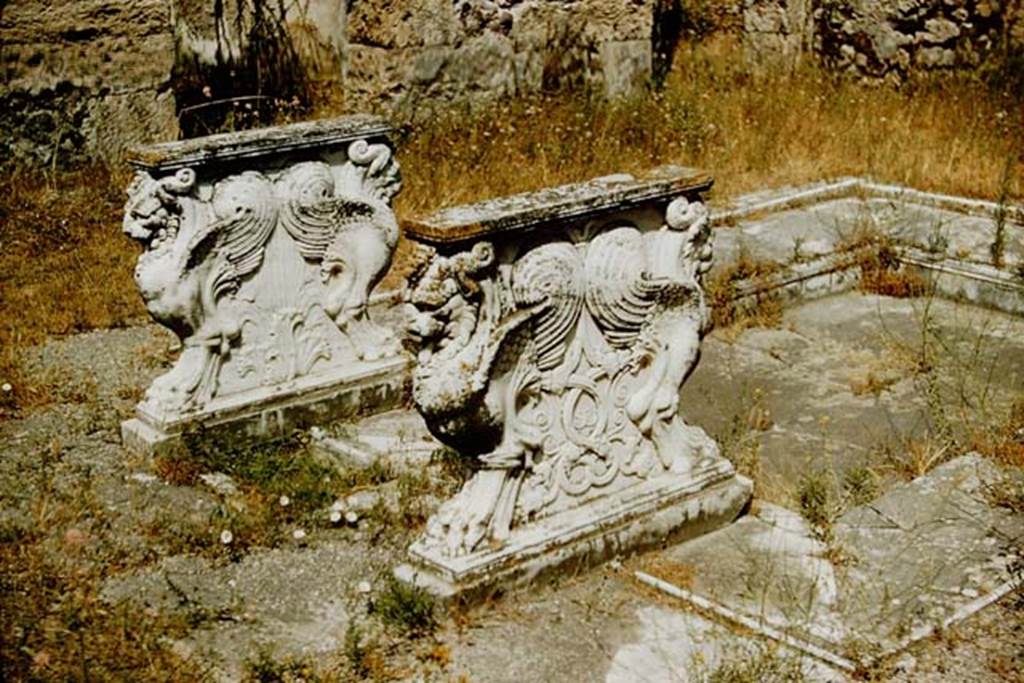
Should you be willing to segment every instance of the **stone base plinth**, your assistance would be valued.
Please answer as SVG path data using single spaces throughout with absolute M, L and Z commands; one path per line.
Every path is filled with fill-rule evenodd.
M 401 406 L 408 394 L 408 358 L 393 357 L 370 363 L 363 363 L 359 369 L 342 370 L 303 377 L 286 384 L 265 387 L 215 400 L 200 410 L 173 416 L 156 414 L 143 404 L 137 407 L 136 417 L 121 423 L 122 443 L 129 451 L 151 455 L 163 454 L 181 447 L 183 433 L 200 428 L 207 434 L 256 441 L 354 416 L 381 412 Z
M 382 464 L 396 471 L 418 471 L 429 464 L 434 452 L 442 446 L 429 432 L 421 417 L 413 411 L 403 408 L 373 415 L 339 427 L 335 434 L 313 432 L 313 452 L 323 464 L 345 471 Z
M 668 473 L 554 516 L 518 528 L 501 548 L 487 547 L 464 556 L 447 557 L 417 541 L 409 548 L 410 562 L 395 568 L 395 576 L 400 580 L 420 586 L 441 600 L 477 601 L 500 591 L 525 585 L 547 575 L 570 574 L 596 566 L 614 557 L 690 539 L 712 531 L 735 520 L 747 506 L 752 492 L 752 481 L 735 473 L 731 463 L 718 459 L 685 475 Z

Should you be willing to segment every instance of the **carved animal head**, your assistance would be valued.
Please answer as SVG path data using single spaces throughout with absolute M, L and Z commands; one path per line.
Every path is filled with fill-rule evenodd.
M 409 302 L 418 308 L 424 310 L 433 310 L 439 308 L 459 294 L 467 298 L 475 298 L 479 290 L 478 281 L 494 262 L 495 254 L 493 245 L 488 242 L 478 242 L 468 251 L 448 257 L 435 257 L 416 282 L 409 296 Z
M 703 202 L 698 201 L 690 202 L 683 196 L 672 201 L 666 209 L 666 225 L 671 230 L 681 232 L 684 238 L 680 255 L 681 260 L 692 262 L 695 275 L 699 277 L 710 269 L 713 255 L 710 237 L 710 226 L 709 213 Z
M 476 327 L 481 291 L 479 280 L 486 276 L 495 259 L 494 247 L 488 242 L 479 242 L 469 251 L 450 256 L 435 256 L 424 270 L 410 277 L 413 285 L 406 295 L 406 346 L 425 362 L 433 351 L 446 348 L 453 342 L 458 346 L 465 345 Z
M 141 242 L 149 249 L 156 249 L 168 241 L 172 241 L 176 235 L 182 211 L 181 198 L 191 192 L 195 184 L 196 176 L 192 169 L 181 169 L 173 175 L 156 180 L 146 172 L 138 172 L 129 188 L 123 223 L 123 231 L 132 238 Z

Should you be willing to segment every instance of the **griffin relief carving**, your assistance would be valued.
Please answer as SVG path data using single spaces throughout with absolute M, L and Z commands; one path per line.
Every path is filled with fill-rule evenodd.
M 450 557 L 472 553 L 486 543 L 501 544 L 516 528 L 667 472 L 685 474 L 697 463 L 719 458 L 717 445 L 700 428 L 686 424 L 678 414 L 679 389 L 694 366 L 710 319 L 701 281 L 711 262 L 707 208 L 700 202 L 677 198 L 668 205 L 660 229 L 645 230 L 624 220 L 567 228 L 529 244 L 500 248 L 487 239 L 476 242 L 469 250 L 449 255 L 437 254 L 413 279 L 408 296 L 408 344 L 418 356 L 412 398 L 434 434 L 477 464 L 475 476 L 430 519 L 422 544 Z
M 182 354 L 171 370 L 154 381 L 143 403 L 159 414 L 172 415 L 203 408 L 217 397 L 253 388 L 271 376 L 282 375 L 288 380 L 315 371 L 318 363 L 371 361 L 396 352 L 399 344 L 390 334 L 370 321 L 367 312 L 370 294 L 388 269 L 400 232 L 389 203 L 401 187 L 398 167 L 387 145 L 358 140 L 348 145 L 344 161 L 304 161 L 273 170 L 245 171 L 209 181 L 188 167 L 159 179 L 140 171 L 129 188 L 123 230 L 143 246 L 134 277 L 150 315 L 181 338 Z M 255 353 L 283 362 L 284 372 L 253 372 Z M 334 334 L 325 333 L 324 320 L 330 321 Z

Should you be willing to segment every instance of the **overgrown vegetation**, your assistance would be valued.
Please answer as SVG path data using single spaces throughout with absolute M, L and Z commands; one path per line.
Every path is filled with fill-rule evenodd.
M 953 458 L 968 452 L 978 452 L 1013 472 L 1024 472 L 1024 400 L 1017 398 L 1010 400 L 996 386 L 997 375 L 1004 360 L 999 343 L 1000 335 L 992 332 L 993 318 L 984 318 L 962 326 L 939 326 L 931 297 L 924 297 L 918 315 L 918 333 L 908 338 L 890 337 L 884 351 L 889 370 L 882 376 L 869 374 L 864 383 L 852 383 L 851 390 L 875 393 L 905 379 L 912 382 L 914 392 L 924 408 L 925 428 L 921 433 L 894 434 L 888 439 L 875 445 L 871 473 L 876 480 L 885 474 L 907 481 L 923 475 Z M 1013 507 L 1014 491 L 1008 488 L 1000 494 L 1008 506 Z M 873 376 L 877 386 L 869 386 Z
M 110 573 L 127 569 L 146 560 L 110 539 L 111 513 L 98 499 L 91 474 L 78 472 L 73 486 L 62 485 L 58 468 L 64 453 L 57 443 L 42 453 L 32 469 L 25 472 L 24 486 L 35 491 L 28 518 L 20 523 L 13 509 L 0 521 L 0 592 L 3 602 L 0 612 L 0 679 L 7 681 L 51 680 L 70 681 L 119 680 L 205 681 L 205 672 L 171 652 L 170 639 L 183 636 L 192 625 L 184 615 L 104 602 L 99 595 L 103 579 Z
M 158 458 L 155 463 L 155 471 L 164 480 L 177 485 L 200 485 L 199 475 L 217 473 L 229 476 L 240 490 L 235 496 L 225 496 L 205 534 L 179 539 L 182 551 L 189 548 L 234 557 L 254 546 L 275 546 L 296 529 L 316 528 L 327 524 L 326 510 L 335 501 L 363 490 L 374 490 L 376 502 L 371 509 L 363 510 L 371 537 L 376 538 L 395 526 L 414 529 L 426 522 L 436 496 L 450 496 L 462 483 L 461 474 L 441 461 L 433 461 L 427 470 L 397 468 L 378 460 L 366 467 L 335 468 L 318 458 L 305 433 L 299 431 L 268 442 L 254 444 L 227 435 L 211 434 L 199 429 L 184 434 L 184 448 Z M 231 532 L 231 543 L 220 542 L 216 533 Z M 167 542 L 168 529 L 153 529 L 154 534 Z M 390 501 L 380 492 L 387 488 Z
M 731 336 L 751 327 L 775 327 L 781 322 L 782 306 L 778 293 L 767 289 L 768 279 L 782 268 L 779 264 L 767 261 L 758 261 L 752 258 L 746 250 L 742 248 L 736 261 L 707 281 L 705 288 L 711 310 L 713 327 L 728 328 Z M 738 299 L 741 284 L 753 288 L 753 293 L 743 299 Z
M 874 247 L 862 252 L 857 264 L 860 274 L 858 286 L 862 292 L 898 298 L 919 297 L 928 294 L 928 283 L 921 277 L 900 261 L 894 247 L 888 239 L 880 239 Z
M 0 392 L 0 416 L 45 401 L 49 390 L 20 371 L 19 349 L 42 342 L 47 336 L 119 326 L 142 319 L 144 312 L 132 279 L 136 247 L 120 234 L 124 190 L 130 178 L 127 172 L 99 165 L 71 171 L 51 173 L 23 170 L 10 172 L 3 180 L 4 192 L 0 194 L 0 384 L 11 384 L 11 391 Z
M 799 657 L 783 655 L 778 646 L 759 648 L 756 652 L 743 656 L 730 656 L 712 671 L 700 677 L 701 683 L 804 683 L 807 679 L 803 673 Z
M 300 33 L 301 25 L 290 26 L 287 20 L 288 8 L 284 0 L 237 0 L 230 5 L 214 2 L 211 17 L 215 30 L 213 55 L 188 54 L 187 50 L 179 50 L 172 80 L 182 134 L 188 137 L 256 127 L 284 119 L 300 118 L 310 112 L 318 83 L 296 39 Z
M 247 679 L 253 683 L 314 683 L 324 680 L 317 672 L 314 666 L 308 661 L 289 659 L 282 661 L 265 652 L 260 652 L 258 656 L 248 663 Z
M 858 287 L 862 292 L 898 298 L 919 297 L 929 294 L 929 286 L 926 280 L 900 261 L 896 242 L 887 230 L 878 225 L 875 218 L 869 214 L 857 217 L 852 227 L 840 235 L 836 251 L 847 255 L 844 266 L 856 269 L 859 274 Z M 931 252 L 945 252 L 946 247 L 942 242 L 946 239 L 939 228 L 929 236 Z
M 563 94 L 452 109 L 413 124 L 399 122 L 398 149 L 406 185 L 397 203 L 399 214 L 421 213 L 464 202 L 670 162 L 700 167 L 715 174 L 717 201 L 754 189 L 848 174 L 864 174 L 925 189 L 1017 202 L 1024 196 L 1024 107 L 1012 92 L 992 89 L 979 79 L 957 75 L 907 84 L 902 90 L 868 86 L 810 68 L 770 78 L 753 78 L 736 58 L 735 39 L 717 32 L 702 44 L 692 43 L 690 53 L 666 76 L 665 88 L 615 103 Z M 137 247 L 119 233 L 124 189 L 130 178 L 124 167 L 99 165 L 68 171 L 10 170 L 2 177 L 6 191 L 0 198 L 0 383 L 11 383 L 13 390 L 0 395 L 0 410 L 7 413 L 46 401 L 46 386 L 36 386 L 19 371 L 18 350 L 52 335 L 122 325 L 144 317 L 131 277 Z M 332 113 L 331 93 L 323 93 L 318 113 Z M 399 259 L 408 258 L 409 250 L 403 246 Z
M 793 74 L 754 79 L 735 57 L 737 47 L 728 36 L 716 35 L 678 63 L 660 92 L 613 104 L 567 97 L 527 100 L 440 115 L 425 126 L 404 128 L 400 147 L 408 182 L 399 206 L 408 211 L 428 211 L 437 207 L 620 171 L 631 171 L 669 162 L 706 168 L 716 176 L 719 197 L 765 187 L 851 174 L 869 174 L 884 180 L 926 189 L 996 199 L 1007 158 L 1017 170 L 1024 159 L 1024 108 L 1009 94 L 991 90 L 983 83 L 965 76 L 920 80 L 899 90 L 867 86 L 808 67 Z M 1012 174 L 1007 196 L 1014 201 L 1023 195 L 1020 172 Z
M 0 613 L 0 677 L 7 681 L 48 680 L 84 681 L 101 680 L 125 680 L 125 675 L 133 679 L 191 681 L 204 680 L 202 672 L 175 656 L 166 645 L 167 639 L 184 636 L 190 625 L 182 618 L 157 614 L 126 605 L 114 606 L 103 603 L 97 595 L 98 587 L 109 566 L 108 562 L 94 563 L 92 570 L 82 561 L 60 563 L 44 556 L 43 550 L 29 538 L 17 543 L 0 543 L 0 589 L 3 593 L 4 608 Z
M 715 436 L 722 450 L 722 455 L 733 463 L 739 473 L 750 478 L 757 485 L 762 481 L 761 472 L 759 435 L 772 427 L 772 420 L 770 412 L 764 404 L 762 390 L 758 387 L 742 390 L 738 409 L 732 416 L 725 432 Z M 764 491 L 757 490 L 757 495 L 764 498 Z
M 198 479 L 201 474 L 218 473 L 229 476 L 240 487 L 237 495 L 225 495 L 202 535 L 180 539 L 181 550 L 202 551 L 236 557 L 251 546 L 274 546 L 291 531 L 313 524 L 323 525 L 326 520 L 316 519 L 340 494 L 352 489 L 355 483 L 386 481 L 391 473 L 374 471 L 357 471 L 341 474 L 317 462 L 310 454 L 304 437 L 297 434 L 260 444 L 247 444 L 243 441 L 212 436 L 198 430 L 185 433 L 184 450 L 159 458 L 155 464 L 156 473 L 164 480 L 177 485 L 201 485 Z M 167 542 L 169 530 L 155 527 L 150 533 Z M 226 532 L 230 534 L 230 541 L 224 542 Z
M 385 578 L 383 590 L 379 592 L 372 604 L 372 613 L 378 616 L 384 624 L 407 636 L 417 636 L 428 635 L 433 632 L 437 625 L 436 607 L 433 597 L 420 587 L 400 581 L 389 575 Z

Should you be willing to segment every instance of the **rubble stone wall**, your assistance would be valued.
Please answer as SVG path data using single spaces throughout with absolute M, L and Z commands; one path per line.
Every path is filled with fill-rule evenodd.
M 627 95 L 650 77 L 652 57 L 651 38 L 657 0 L 443 0 L 359 0 L 350 9 L 344 65 L 346 91 L 363 100 L 385 99 L 397 103 L 521 94 L 562 86 L 583 86 L 609 96 Z
M 97 153 L 117 153 L 134 143 L 176 135 L 175 105 L 169 81 L 175 58 L 170 6 L 163 0 L 9 0 L 0 5 L 0 69 L 4 72 L 0 92 L 0 163 L 19 157 L 48 164 L 57 153 L 63 161 Z
M 609 96 L 625 95 L 648 81 L 652 68 L 652 33 L 658 8 L 673 6 L 673 0 L 287 0 L 287 31 L 294 46 L 317 75 L 340 82 L 348 108 L 381 109 L 527 93 L 562 86 L 584 87 Z M 0 59 L 5 77 L 0 92 L 0 164 L 16 158 L 49 164 L 56 154 L 61 162 L 96 156 L 116 156 L 135 144 L 176 138 L 179 134 L 179 110 L 197 105 L 197 89 L 212 100 L 231 96 L 232 61 L 244 52 L 245 27 L 240 27 L 238 16 L 252 17 L 256 5 L 273 11 L 279 3 L 266 0 L 8 0 L 0 4 Z M 204 88 L 201 78 L 204 69 L 217 72 L 222 87 Z
M 614 98 L 634 91 L 664 70 L 681 21 L 698 21 L 693 12 L 742 11 L 742 31 L 747 62 L 762 69 L 790 68 L 806 57 L 822 60 L 832 68 L 898 81 L 914 70 L 976 67 L 1007 45 L 1024 46 L 1024 0 L 725 0 L 716 4 L 698 0 L 284 0 L 286 35 L 315 77 L 338 81 L 349 109 L 430 111 L 434 105 L 573 87 Z M 15 158 L 47 163 L 121 154 L 128 146 L 201 133 L 188 125 L 187 110 L 237 96 L 240 77 L 232 61 L 244 52 L 244 30 L 237 17 L 281 7 L 277 0 L 3 0 L 0 4 L 0 165 Z M 207 89 L 203 68 L 220 69 Z
M 1024 46 L 1024 3 L 1018 0 L 823 0 L 744 0 L 744 43 L 748 62 L 757 67 L 774 66 L 792 67 L 806 55 L 813 54 L 831 68 L 899 82 L 911 72 L 938 69 L 978 67 L 1004 47 L 1017 48 Z

